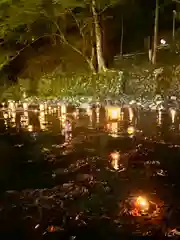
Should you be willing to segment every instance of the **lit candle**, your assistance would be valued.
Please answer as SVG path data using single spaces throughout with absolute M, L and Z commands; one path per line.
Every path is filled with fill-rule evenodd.
M 170 113 L 172 121 L 173 124 L 175 122 L 176 110 L 171 108 L 170 109 Z
M 128 108 L 129 112 L 129 117 L 131 123 L 132 121 L 134 116 L 132 108 Z

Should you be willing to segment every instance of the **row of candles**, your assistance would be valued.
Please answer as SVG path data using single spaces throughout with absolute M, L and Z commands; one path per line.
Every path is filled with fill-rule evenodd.
M 54 107 L 46 105 L 48 104 L 46 103 L 39 105 L 39 110 L 38 109 L 30 110 L 37 114 L 39 112 L 39 117 L 38 115 L 41 130 L 46 130 L 46 123 L 47 125 L 46 115 L 57 114 L 58 119 L 61 121 L 61 127 L 64 128 L 70 128 L 70 121 L 67 125 L 66 121 L 66 117 L 67 109 L 66 105 L 60 105 L 60 104 Z M 105 108 L 106 112 L 106 118 L 108 121 L 107 126 L 107 130 L 112 131 L 110 132 L 116 133 L 118 128 L 118 122 L 123 121 L 124 119 L 124 111 L 119 107 L 110 106 L 112 107 L 107 107 Z M 16 116 L 18 108 L 17 104 L 13 102 L 9 102 L 8 106 L 8 110 L 4 108 L 3 115 L 5 122 L 6 127 L 8 124 L 8 119 L 12 119 L 10 121 L 13 126 L 16 124 Z M 22 111 L 21 112 L 20 115 L 20 119 L 21 127 L 26 128 L 30 131 L 34 130 L 33 129 L 33 126 L 29 124 L 29 108 L 28 103 L 23 103 L 22 108 L 18 110 Z M 173 125 L 175 122 L 176 114 L 176 110 L 174 109 L 170 109 L 169 111 L 172 123 Z M 129 121 L 131 124 L 134 118 L 134 112 L 132 108 L 128 108 L 128 113 Z M 89 105 L 86 110 L 86 112 L 89 117 L 90 123 L 92 123 L 93 119 L 92 117 L 93 111 Z M 96 116 L 96 124 L 100 123 L 100 108 L 97 107 L 95 110 Z M 159 109 L 157 119 L 157 124 L 160 125 L 162 124 L 162 113 Z M 73 113 L 73 118 L 78 119 L 80 114 L 78 108 L 76 108 L 76 109 Z M 133 127 L 131 126 L 128 131 L 131 135 L 134 132 Z

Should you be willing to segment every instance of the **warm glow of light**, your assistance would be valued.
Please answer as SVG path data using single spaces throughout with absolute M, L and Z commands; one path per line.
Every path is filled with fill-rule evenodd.
M 124 112 L 121 112 L 120 116 L 120 120 L 123 121 L 124 119 Z
M 40 104 L 39 108 L 41 112 L 42 111 L 45 110 L 45 105 L 44 104 Z
M 3 115 L 4 119 L 8 119 L 8 113 L 4 112 Z
M 60 119 L 60 124 L 63 129 L 66 128 L 65 127 L 66 119 L 66 115 L 62 115 L 59 119 Z M 63 131 L 64 131 L 65 130 L 63 130 Z
M 118 131 L 118 123 L 117 122 L 113 122 L 111 126 L 111 130 L 113 133 L 117 133 Z
M 28 127 L 29 123 L 29 121 L 28 112 L 26 111 L 24 111 L 24 114 L 20 116 L 20 121 L 21 127 Z
M 135 130 L 136 129 L 132 126 L 129 126 L 127 130 L 127 133 L 130 135 L 134 134 Z
M 109 132 L 112 137 L 118 137 L 118 133 L 117 135 L 118 131 L 118 122 L 111 122 L 106 125 L 107 127 L 108 132 Z
M 120 153 L 118 152 L 114 152 L 110 154 L 111 158 L 111 164 L 114 169 L 117 170 L 119 169 L 119 167 Z
M 15 118 L 16 116 L 16 112 L 14 112 L 16 111 L 12 112 L 11 116 L 12 114 L 12 118 Z
M 97 107 L 96 112 L 96 119 L 97 117 L 96 122 L 99 123 L 100 119 L 99 120 L 100 112 L 100 108 Z
M 67 110 L 65 105 L 62 105 L 61 108 L 61 114 L 66 114 L 66 110 Z
M 32 125 L 28 125 L 28 131 L 31 132 L 33 131 L 33 126 Z
M 162 112 L 160 111 L 158 111 L 158 125 L 161 125 L 162 123 Z
M 87 114 L 89 117 L 90 123 L 92 123 L 92 110 L 89 105 L 87 109 Z
M 149 204 L 146 198 L 145 198 L 141 196 L 139 196 L 138 198 L 137 196 L 136 204 L 137 206 L 143 209 L 147 209 L 146 210 L 149 208 Z
M 172 118 L 172 123 L 174 123 L 175 122 L 176 110 L 171 108 L 170 110 L 171 120 Z
M 87 115 L 90 116 L 92 115 L 92 111 L 89 105 L 86 110 L 87 111 Z
M 26 92 L 23 92 L 23 98 L 26 98 L 27 97 Z
M 24 116 L 27 117 L 28 117 L 28 111 L 24 111 Z
M 40 129 L 43 130 L 47 129 L 46 128 L 45 123 L 46 125 L 45 116 L 45 112 L 42 110 L 41 109 L 39 116 Z
M 11 123 L 15 123 L 16 121 L 16 112 L 12 112 L 12 113 L 11 117 L 12 115 L 11 122 Z
M 132 122 L 134 115 L 132 108 L 128 108 L 129 112 L 129 116 L 130 122 Z
M 72 138 L 72 134 L 68 132 L 64 132 L 65 140 L 66 143 L 70 141 Z
M 28 110 L 28 104 L 27 103 L 23 103 L 23 108 L 24 110 Z
M 4 120 L 4 123 L 7 130 L 8 124 L 7 120 Z
M 120 157 L 120 153 L 118 152 L 114 152 L 112 153 L 111 154 L 111 158 L 114 159 L 118 159 L 118 161 Z
M 160 42 L 163 46 L 164 45 L 166 44 L 166 40 L 165 39 L 161 39 Z
M 107 118 L 111 120 L 115 120 L 120 119 L 121 109 L 120 107 L 106 107 Z
M 80 115 L 79 108 L 76 108 L 75 112 L 73 112 L 73 114 L 74 118 L 79 119 L 79 113 Z
M 44 111 L 40 111 L 40 117 L 43 118 L 45 117 L 45 115 Z
M 15 103 L 13 102 L 9 102 L 8 107 L 8 108 L 12 110 L 12 111 L 15 110 Z

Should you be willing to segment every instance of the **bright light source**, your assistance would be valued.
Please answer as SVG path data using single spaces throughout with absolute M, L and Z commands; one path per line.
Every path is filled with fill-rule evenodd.
M 160 42 L 161 44 L 165 45 L 166 44 L 166 40 L 165 39 L 161 39 Z
M 108 107 L 106 108 L 107 116 L 108 118 L 112 120 L 116 120 L 120 118 L 121 110 L 121 108 L 119 107 Z
M 132 108 L 128 108 L 129 112 L 129 116 L 130 122 L 132 121 L 134 116 Z
M 118 152 L 115 152 L 111 153 L 111 155 L 112 159 L 117 160 L 120 158 L 120 153 Z
M 147 200 L 143 197 L 139 196 L 136 201 L 136 205 L 139 207 L 144 209 L 144 208 L 148 209 L 149 208 L 149 204 Z
M 131 126 L 129 127 L 128 127 L 127 131 L 129 135 L 130 135 L 134 134 L 135 130 L 136 129 L 132 126 Z
M 31 125 L 28 126 L 28 131 L 31 132 L 33 131 L 33 126 Z
M 23 104 L 23 106 L 24 110 L 28 110 L 28 105 L 25 101 Z
M 176 110 L 171 108 L 170 109 L 170 113 L 172 121 L 173 124 L 175 122 Z
M 114 169 L 117 170 L 119 169 L 119 165 L 120 153 L 118 152 L 113 152 L 112 154 L 111 152 L 111 157 L 112 159 L 111 164 Z

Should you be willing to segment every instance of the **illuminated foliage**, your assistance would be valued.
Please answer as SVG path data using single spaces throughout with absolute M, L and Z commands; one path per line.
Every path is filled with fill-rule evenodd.
M 62 0 L 50 0 L 46 1 L 38 0 L 16 0 L 12 1 L 8 0 L 4 0 L 0 2 L 0 45 L 6 44 L 8 41 L 12 41 L 16 44 L 20 44 L 25 46 L 25 47 L 31 44 L 40 38 L 48 35 L 56 38 L 64 44 L 68 45 L 73 50 L 80 54 L 85 60 L 88 64 L 92 71 L 94 67 L 93 62 L 94 53 L 90 50 L 90 52 L 87 50 L 84 51 L 84 47 L 77 48 L 75 42 L 70 42 L 66 33 L 66 26 L 69 20 L 67 16 L 71 15 L 75 21 L 77 26 L 79 29 L 80 35 L 83 39 L 83 41 L 87 41 L 87 37 L 90 45 L 92 45 L 94 40 L 89 39 L 93 37 L 90 32 L 93 26 L 92 23 L 93 23 L 92 8 L 91 10 L 92 1 L 76 0 L 60 1 Z M 96 0 L 96 8 L 98 16 L 106 10 L 106 9 L 119 2 L 123 2 L 124 1 L 110 0 L 104 1 L 100 0 Z M 33 35 L 33 27 L 43 22 L 43 26 L 38 28 L 38 32 L 36 32 L 36 36 Z M 19 48 L 15 50 L 11 57 L 7 56 L 8 61 L 14 59 L 19 52 Z M 7 61 L 0 61 L 1 69 Z

